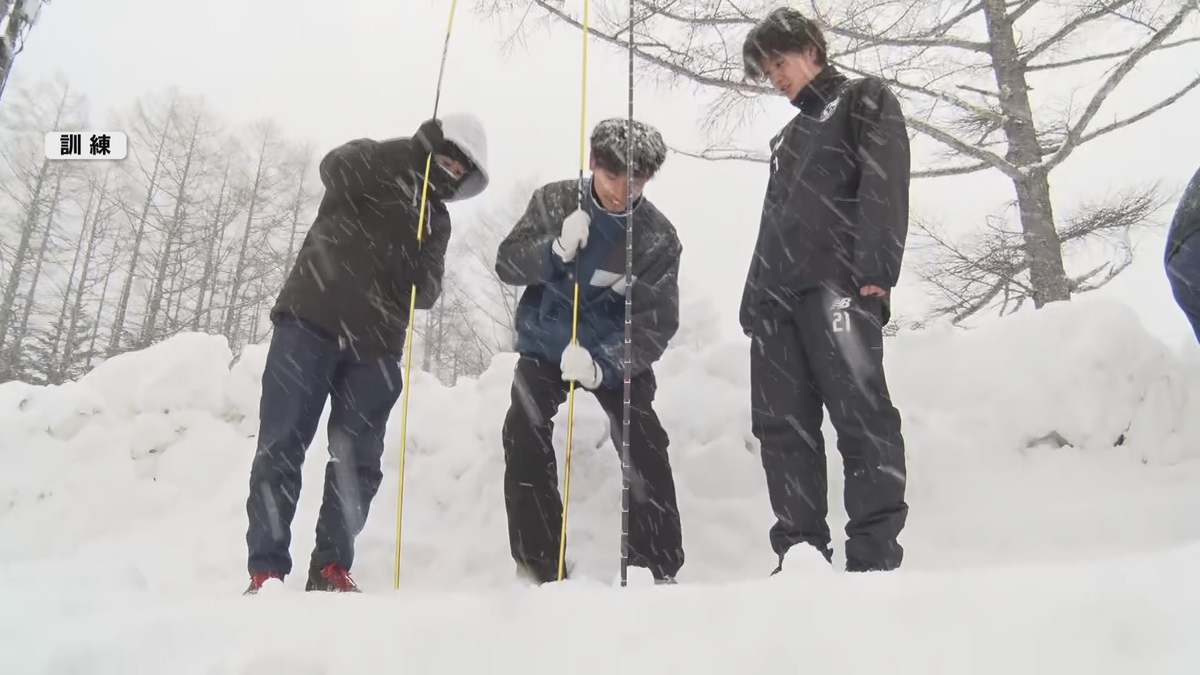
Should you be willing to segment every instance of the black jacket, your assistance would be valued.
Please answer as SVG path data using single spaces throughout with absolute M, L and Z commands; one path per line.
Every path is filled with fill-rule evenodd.
M 889 289 L 897 286 L 907 233 L 909 208 L 910 150 L 905 120 L 898 101 L 881 80 L 872 77 L 850 80 L 828 65 L 792 102 L 800 111 L 771 142 L 770 172 L 755 251 L 748 271 L 740 311 L 742 330 L 750 335 L 757 314 L 764 302 L 785 301 L 819 285 L 831 285 L 853 293 L 867 284 Z
M 1178 204 L 1169 228 L 1164 262 L 1169 262 L 1171 258 L 1186 239 L 1200 230 L 1200 169 L 1198 169 L 1187 186 Z
M 360 138 L 334 149 L 323 158 L 318 169 L 326 190 L 314 222 L 305 239 L 271 314 L 292 314 L 342 338 L 360 354 L 400 357 L 404 349 L 413 282 L 417 287 L 416 309 L 429 310 L 441 294 L 446 250 L 451 233 L 451 221 L 445 205 L 431 197 L 427 202 L 426 234 L 418 249 L 417 236 L 423 174 L 414 171 L 416 151 L 410 138 L 381 142 Z
M 581 276 L 578 341 L 602 368 L 605 387 L 619 386 L 623 377 L 625 306 L 624 278 L 626 247 L 624 214 L 610 214 L 597 205 L 589 183 L 583 207 L 591 216 L 588 244 L 571 264 L 565 264 L 551 250 L 551 244 L 561 233 L 563 220 L 579 206 L 579 181 L 568 180 L 547 184 L 534 192 L 525 212 L 497 249 L 496 273 L 503 283 L 526 287 L 519 302 L 516 318 L 518 352 L 544 358 L 557 365 L 562 353 L 571 340 L 576 269 Z M 632 374 L 637 377 L 661 357 L 679 327 L 679 297 L 678 278 L 682 247 L 673 224 L 644 196 L 636 202 L 633 210 L 632 359 Z

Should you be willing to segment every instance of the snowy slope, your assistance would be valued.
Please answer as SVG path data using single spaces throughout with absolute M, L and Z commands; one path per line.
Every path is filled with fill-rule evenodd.
M 676 588 L 611 589 L 618 568 L 620 475 L 600 409 L 586 393 L 578 399 L 569 542 L 581 578 L 561 587 L 529 589 L 514 582 L 505 529 L 500 434 L 513 360 L 502 356 L 482 378 L 450 388 L 418 375 L 411 399 L 401 592 L 391 590 L 400 430 L 398 407 L 388 434 L 384 482 L 361 540 L 355 574 L 368 596 L 313 597 L 300 592 L 302 578 L 257 598 L 243 598 L 245 502 L 264 345 L 234 362 L 221 337 L 187 335 L 104 364 L 79 382 L 52 389 L 9 383 L 0 391 L 0 673 L 118 673 L 613 672 L 876 672 L 1065 673 L 1200 672 L 1200 581 L 1200 418 L 1200 349 L 1173 352 L 1150 335 L 1126 305 L 1085 298 L 969 331 L 907 334 L 889 341 L 888 369 L 908 441 L 911 523 L 903 536 L 907 565 L 898 574 L 853 576 L 821 570 L 765 579 L 774 562 L 765 537 L 771 518 L 748 416 L 747 340 L 673 349 L 660 366 L 659 410 L 671 438 L 689 559 Z M 304 470 L 305 489 L 294 526 L 293 555 L 303 565 L 312 544 L 326 450 L 320 434 Z M 840 461 L 830 442 L 831 527 L 842 528 Z M 1072 444 L 1035 443 L 1055 433 Z M 565 422 L 557 430 L 561 469 Z

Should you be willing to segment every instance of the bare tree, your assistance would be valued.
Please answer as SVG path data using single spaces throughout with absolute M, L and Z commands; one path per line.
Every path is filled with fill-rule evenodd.
M 102 302 L 98 304 L 94 321 L 86 316 L 84 303 L 85 295 L 95 283 L 91 276 L 92 261 L 99 253 L 99 245 L 107 233 L 113 210 L 111 205 L 105 206 L 109 199 L 108 189 L 111 170 L 111 164 L 103 172 L 98 189 L 94 176 L 90 182 L 89 206 L 91 202 L 91 195 L 95 193 L 95 208 L 90 213 L 90 228 L 85 217 L 84 231 L 88 232 L 86 244 L 80 238 L 84 251 L 78 279 L 72 278 L 74 285 L 74 299 L 67 317 L 67 325 L 63 351 L 55 382 L 59 383 L 75 377 L 85 372 L 92 357 L 94 345 L 85 349 L 81 348 L 83 341 L 88 339 L 89 332 L 93 340 L 98 326 Z
M 291 227 L 287 242 L 287 249 L 282 261 L 284 275 L 295 261 L 296 250 L 303 218 L 311 207 L 315 195 L 307 188 L 308 172 L 314 157 L 314 147 L 310 144 L 305 144 L 297 148 L 293 156 L 288 159 L 287 171 L 291 174 L 294 187 L 293 199 L 290 205 L 291 211 Z
M 145 347 L 172 332 L 170 325 L 156 334 L 160 312 L 167 314 L 163 309 L 164 299 L 168 302 L 168 280 L 175 291 L 180 292 L 184 289 L 174 288 L 185 275 L 183 269 L 187 263 L 181 254 L 188 243 L 186 239 L 188 223 L 194 209 L 200 181 L 204 178 L 209 157 L 204 139 L 211 135 L 208 126 L 209 113 L 201 102 L 180 100 L 177 119 L 181 123 L 168 134 L 170 139 L 163 161 L 162 181 L 164 189 L 169 185 L 173 188 L 171 212 L 154 219 L 158 245 L 150 255 L 154 265 L 146 300 L 146 308 L 141 329 L 140 347 Z
M 997 305 L 1001 316 L 1015 312 L 1034 298 L 1034 290 L 1028 281 L 1028 260 L 1022 233 L 1011 228 L 1006 217 L 992 216 L 983 230 L 962 241 L 957 241 L 935 224 L 918 220 L 914 228 L 928 244 L 929 256 L 919 264 L 918 275 L 938 291 L 939 301 L 934 305 L 933 316 L 951 315 L 957 323 L 987 307 Z M 1150 226 L 1149 215 L 1166 205 L 1156 185 L 1122 191 L 1109 200 L 1083 204 L 1076 213 L 1061 222 L 1058 229 L 1064 251 L 1076 250 L 1086 259 L 1088 251 L 1102 244 L 1107 249 L 1099 262 L 1071 280 L 1071 293 L 1083 293 L 1102 287 L 1133 263 L 1133 249 L 1130 233 Z
M 1084 144 L 1149 118 L 1200 86 L 1200 75 L 1179 83 L 1172 93 L 1129 114 L 1106 122 L 1101 113 L 1113 92 L 1153 53 L 1200 43 L 1195 24 L 1198 0 L 1166 0 L 1154 3 L 1129 0 L 851 0 L 844 2 L 809 0 L 805 11 L 820 22 L 830 38 L 830 62 L 846 73 L 882 77 L 904 101 L 910 127 L 943 148 L 943 160 L 913 173 L 918 179 L 998 170 L 1012 182 L 1018 213 L 1025 294 L 1035 307 L 1070 299 L 1072 293 L 1096 287 L 1096 279 L 1111 279 L 1123 268 L 1120 260 L 1109 264 L 1101 276 L 1090 267 L 1077 276 L 1068 275 L 1063 255 L 1064 233 L 1055 225 L 1049 176 Z M 780 3 L 773 0 L 635 0 L 635 52 L 645 67 L 679 81 L 688 81 L 711 94 L 706 125 L 710 131 L 752 115 L 770 88 L 744 79 L 740 47 L 750 27 Z M 582 29 L 560 0 L 476 0 L 478 10 L 499 15 L 520 13 L 522 22 L 514 37 L 547 19 Z M 630 22 L 622 3 L 598 2 L 590 34 L 624 49 Z M 1041 102 L 1034 113 L 1035 79 L 1049 75 L 1096 83 Z M 762 154 L 722 142 L 691 154 L 702 158 L 767 161 Z M 1110 203 L 1078 222 L 1106 222 L 1103 213 L 1157 204 L 1157 198 Z M 1123 222 L 1141 222 L 1152 213 L 1143 212 Z M 1098 228 L 1095 236 L 1112 234 L 1106 226 Z M 973 303 L 952 310 L 962 316 Z M 1071 232 L 1079 239 L 1093 233 Z
M 48 4 L 50 0 L 0 0 L 0 52 L 0 97 L 2 97 L 13 68 L 16 55 L 22 51 L 30 33 L 40 13 L 41 5 Z
M 486 324 L 486 329 L 476 329 L 477 333 L 486 344 L 491 354 L 515 350 L 516 336 L 515 314 L 524 287 L 509 285 L 501 280 L 496 270 L 496 256 L 500 244 L 524 212 L 536 185 L 527 179 L 513 189 L 511 195 L 499 205 L 481 212 L 473 221 L 463 241 L 463 247 L 473 264 L 470 277 L 476 292 L 465 294 L 464 299 L 471 307 L 474 314 Z
M 262 121 L 254 126 L 251 132 L 254 140 L 253 168 L 248 177 L 249 186 L 248 199 L 239 247 L 227 297 L 222 332 L 236 342 L 236 324 L 241 321 L 246 307 L 255 305 L 255 299 L 243 297 L 256 270 L 252 243 L 263 237 L 263 227 L 259 221 L 271 214 L 271 204 L 280 182 L 276 165 L 281 141 L 277 127 L 272 121 Z
M 5 174 L 0 182 L 0 189 L 13 219 L 5 223 L 5 229 L 14 233 L 17 244 L 9 257 L 9 269 L 0 297 L 0 381 L 20 377 L 21 351 L 35 310 L 39 284 L 48 255 L 58 250 L 54 244 L 60 226 L 56 222 L 64 197 L 64 181 L 68 181 L 72 172 L 69 165 L 45 159 L 43 150 L 44 120 L 53 120 L 54 129 L 82 128 L 86 119 L 85 100 L 73 94 L 66 82 L 59 80 L 40 84 L 27 91 L 21 91 L 15 101 L 5 108 L 3 149 L 0 153 L 4 161 Z M 24 293 L 20 289 L 27 282 Z
M 121 352 L 123 342 L 131 346 L 140 342 L 138 335 L 125 324 L 133 294 L 135 278 L 139 276 L 139 266 L 142 262 L 143 242 L 147 235 L 152 210 L 160 217 L 162 206 L 159 193 L 163 187 L 165 164 L 169 156 L 169 144 L 178 122 L 179 92 L 170 89 L 160 100 L 142 100 L 137 102 L 131 126 L 129 158 L 120 165 L 127 171 L 125 193 L 135 197 L 144 191 L 140 208 L 134 208 L 125 196 L 119 197 L 134 233 L 128 264 L 109 338 L 108 353 L 111 356 Z
M 304 179 L 313 159 L 310 146 L 289 143 L 270 120 L 229 133 L 200 100 L 191 100 L 172 89 L 141 99 L 121 127 L 131 129 L 130 158 L 120 162 L 74 162 L 44 159 L 45 129 L 86 129 L 86 109 L 65 83 L 49 81 L 16 93 L 0 112 L 0 292 L 0 381 L 14 379 L 53 385 L 87 373 L 96 360 L 152 344 L 184 329 L 221 332 L 235 352 L 269 333 L 267 313 L 287 271 L 301 223 L 309 218 L 312 200 Z M 459 328 L 449 322 L 449 335 Z

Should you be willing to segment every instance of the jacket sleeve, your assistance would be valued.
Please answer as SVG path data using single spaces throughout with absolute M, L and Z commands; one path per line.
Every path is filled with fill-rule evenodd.
M 551 251 L 551 244 L 561 234 L 562 222 L 567 214 L 565 197 L 552 184 L 535 190 L 524 213 L 498 247 L 495 268 L 498 277 L 504 283 L 517 286 L 523 286 L 543 284 L 562 278 L 568 270 L 567 265 Z
M 862 285 L 875 285 L 887 289 L 894 288 L 898 283 L 907 234 L 909 214 L 910 148 L 904 115 L 897 99 L 882 81 L 869 79 L 865 82 L 857 110 L 857 153 L 860 159 L 861 173 L 858 191 L 859 217 L 852 263 L 856 281 Z
M 431 233 L 422 243 L 416 268 L 416 310 L 430 310 L 440 297 L 443 287 L 445 267 L 445 261 L 452 228 L 449 213 L 439 213 L 434 215 L 435 222 Z
M 677 238 L 672 236 L 669 242 L 627 292 L 631 292 L 632 312 L 631 370 L 634 377 L 648 369 L 663 356 L 669 342 L 675 335 L 679 327 L 679 290 L 678 283 L 682 246 Z M 600 345 L 599 352 L 593 355 L 603 374 L 603 385 L 608 388 L 620 385 L 624 378 L 624 334 L 621 330 Z
M 319 165 L 319 174 L 326 191 L 332 195 L 351 198 L 370 192 L 378 186 L 392 180 L 385 152 L 381 144 L 373 140 L 364 138 L 350 141 L 328 152 L 322 159 Z
M 739 323 L 744 334 L 748 337 L 752 337 L 753 327 L 757 320 L 759 296 L 758 291 L 758 281 L 761 263 L 758 246 L 756 242 L 756 247 L 752 253 L 751 260 L 743 290 L 739 311 Z

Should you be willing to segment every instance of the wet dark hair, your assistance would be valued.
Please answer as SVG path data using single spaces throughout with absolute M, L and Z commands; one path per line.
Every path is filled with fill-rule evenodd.
M 775 9 L 751 29 L 744 42 L 743 49 L 743 64 L 747 78 L 760 81 L 766 78 L 762 63 L 779 58 L 789 53 L 801 53 L 810 48 L 816 49 L 818 65 L 827 65 L 827 44 L 823 33 L 815 22 L 806 18 L 798 11 L 789 7 Z
M 591 155 L 597 166 L 608 172 L 619 175 L 626 173 L 627 137 L 629 123 L 628 119 L 612 118 L 601 121 L 595 128 L 591 136 Z M 632 174 L 635 179 L 650 179 L 658 172 L 666 158 L 666 145 L 660 133 L 653 127 L 640 121 L 633 120 Z

